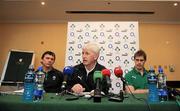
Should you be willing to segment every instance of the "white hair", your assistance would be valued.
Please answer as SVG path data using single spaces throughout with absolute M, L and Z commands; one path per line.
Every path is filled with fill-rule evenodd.
M 86 49 L 90 50 L 99 55 L 100 50 L 99 46 L 95 43 L 93 42 L 88 42 L 84 47 L 84 49 Z

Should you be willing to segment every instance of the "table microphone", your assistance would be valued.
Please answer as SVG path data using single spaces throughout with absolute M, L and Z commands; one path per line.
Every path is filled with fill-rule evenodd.
M 103 76 L 105 76 L 107 83 L 107 84 L 110 89 L 111 85 L 111 81 L 110 78 L 111 74 L 109 69 L 103 69 L 101 72 Z
M 115 67 L 114 70 L 114 74 L 117 76 L 115 77 L 122 78 L 123 76 L 123 71 L 120 66 L 119 67 Z
M 124 84 L 125 80 L 123 77 L 123 69 L 122 71 L 121 67 L 115 67 L 114 71 L 114 75 L 115 73 L 116 77 L 121 78 L 121 79 L 123 83 Z M 115 97 L 110 97 L 109 99 L 110 101 L 121 102 L 125 99 L 124 98 L 123 90 L 120 90 L 119 95 Z M 123 86 L 124 86 L 124 85 L 123 85 Z
M 101 90 L 100 85 L 102 84 L 100 84 L 102 80 L 103 76 L 102 77 L 101 71 L 95 71 L 93 77 L 94 82 L 96 86 L 96 88 L 94 90 L 94 97 L 93 98 L 94 102 L 101 102 Z
M 61 90 L 66 90 L 67 83 L 68 77 L 72 75 L 74 71 L 74 68 L 70 66 L 66 66 L 65 68 L 64 66 L 63 73 L 64 77 L 61 88 L 63 89 Z
M 124 84 L 126 83 L 126 81 L 123 76 L 123 71 L 120 66 L 119 67 L 115 67 L 114 72 L 115 76 L 121 79 Z

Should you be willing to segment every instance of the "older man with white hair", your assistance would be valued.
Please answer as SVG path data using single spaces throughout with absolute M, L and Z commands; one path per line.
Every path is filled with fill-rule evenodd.
M 95 89 L 95 85 L 93 79 L 93 75 L 95 71 L 100 71 L 104 69 L 105 69 L 105 67 L 97 62 L 99 56 L 100 50 L 100 49 L 97 44 L 90 42 L 83 47 L 82 52 L 82 63 L 75 66 L 74 65 L 75 71 L 75 73 L 74 73 L 71 81 L 69 82 L 71 91 L 73 91 L 75 93 L 82 93 L 83 91 L 88 92 L 89 92 Z M 104 93 L 107 93 L 108 91 L 107 83 L 105 78 L 103 78 L 102 82 L 102 86 L 101 88 Z

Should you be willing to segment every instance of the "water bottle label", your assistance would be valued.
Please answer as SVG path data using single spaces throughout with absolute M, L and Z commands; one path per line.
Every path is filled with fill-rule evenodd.
M 43 73 L 41 74 L 36 74 L 36 79 L 34 80 L 38 83 L 43 83 L 44 82 L 45 74 Z
M 167 95 L 167 91 L 165 90 L 164 89 L 161 93 L 161 95 L 166 96 Z
M 148 82 L 149 84 L 153 83 L 154 84 L 155 83 L 156 85 L 157 81 L 157 77 L 153 76 L 149 76 L 148 78 Z
M 43 90 L 35 90 L 34 93 L 35 96 L 42 96 L 43 94 Z
M 24 82 L 27 83 L 33 83 L 34 81 L 34 75 L 32 74 L 27 74 L 26 73 Z
M 37 84 L 37 85 L 36 89 L 39 90 L 43 90 L 43 84 Z

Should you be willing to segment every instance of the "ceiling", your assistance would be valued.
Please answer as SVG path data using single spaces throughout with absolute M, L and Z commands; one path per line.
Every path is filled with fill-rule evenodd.
M 0 23 L 55 23 L 71 21 L 138 21 L 144 23 L 171 23 L 180 24 L 180 0 L 157 0 L 159 1 L 153 0 L 0 0 Z M 45 5 L 41 5 L 41 1 L 45 1 Z M 176 2 L 179 4 L 176 6 L 172 6 Z

